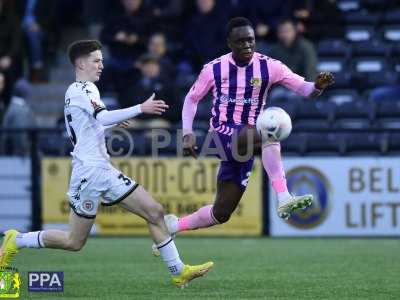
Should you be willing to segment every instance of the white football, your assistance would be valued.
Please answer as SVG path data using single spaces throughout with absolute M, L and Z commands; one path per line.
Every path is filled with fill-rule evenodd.
M 290 116 L 282 108 L 276 107 L 269 107 L 260 114 L 257 119 L 256 126 L 257 130 L 261 136 L 263 142 L 272 141 L 281 141 L 285 139 L 290 135 L 292 128 L 292 124 Z

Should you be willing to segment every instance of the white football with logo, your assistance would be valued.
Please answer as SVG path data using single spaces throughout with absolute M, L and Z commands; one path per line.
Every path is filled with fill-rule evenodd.
M 291 119 L 287 112 L 281 108 L 277 107 L 269 107 L 260 114 L 257 119 L 256 126 L 258 132 L 261 136 L 263 142 L 271 141 L 269 142 L 277 141 L 281 141 L 285 139 L 290 135 L 292 128 L 292 124 Z

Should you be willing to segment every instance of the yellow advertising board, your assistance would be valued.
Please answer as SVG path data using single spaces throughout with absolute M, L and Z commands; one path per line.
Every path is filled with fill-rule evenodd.
M 186 215 L 205 205 L 213 203 L 216 191 L 216 176 L 218 171 L 219 163 L 218 159 L 208 158 L 195 160 L 182 158 L 117 158 L 112 161 L 114 166 L 143 186 L 158 201 L 163 204 L 167 213 L 172 213 L 178 216 Z M 260 161 L 256 160 L 247 189 L 237 209 L 228 223 L 207 229 L 198 230 L 185 233 L 192 235 L 260 235 L 262 231 L 262 169 Z M 68 187 L 71 170 L 70 158 L 44 158 L 42 162 L 42 194 L 43 222 L 48 228 L 53 224 L 64 224 L 68 223 L 69 208 L 68 199 L 66 194 Z M 148 232 L 146 224 L 141 218 L 125 210 L 116 204 L 110 207 L 100 206 L 96 219 L 96 233 L 104 235 L 147 234 Z

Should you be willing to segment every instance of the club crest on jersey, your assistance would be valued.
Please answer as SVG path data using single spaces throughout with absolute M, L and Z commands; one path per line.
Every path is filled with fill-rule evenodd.
M 261 78 L 252 78 L 250 82 L 251 84 L 251 86 L 256 87 L 260 87 L 261 85 Z

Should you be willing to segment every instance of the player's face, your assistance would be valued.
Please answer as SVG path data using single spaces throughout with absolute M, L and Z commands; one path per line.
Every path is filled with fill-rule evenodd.
M 255 45 L 255 36 L 253 28 L 250 26 L 243 26 L 241 27 L 237 27 L 232 30 L 228 39 L 228 46 L 232 51 L 234 59 L 240 62 L 248 62 L 251 60 L 254 53 Z
M 83 70 L 85 73 L 88 80 L 94 82 L 98 81 L 101 75 L 103 68 L 103 59 L 102 54 L 100 50 L 95 50 L 97 51 L 92 52 L 86 57 L 84 58 L 83 65 Z

